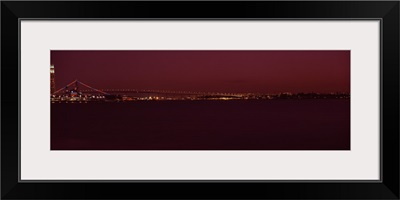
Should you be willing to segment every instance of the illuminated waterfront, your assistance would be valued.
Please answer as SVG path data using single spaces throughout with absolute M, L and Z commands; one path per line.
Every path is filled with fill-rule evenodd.
M 127 94 L 105 95 L 96 95 L 80 94 L 75 96 L 65 95 L 51 95 L 51 102 L 100 102 L 98 101 L 107 102 L 119 102 L 142 101 L 153 101 L 190 100 L 265 100 L 288 99 L 348 99 L 351 97 L 347 94 L 343 93 L 319 94 L 310 93 L 306 94 L 303 93 L 299 94 L 288 94 L 285 93 L 281 94 L 266 94 L 268 95 L 260 94 L 220 95 L 198 95 L 160 94 L 131 95 Z
M 264 100 L 287 99 L 350 99 L 350 94 L 341 92 L 321 93 L 293 93 L 287 92 L 275 94 L 247 93 L 234 93 L 212 92 L 175 91 L 155 90 L 118 89 L 96 89 L 77 80 L 76 80 L 53 93 L 50 97 L 52 102 L 118 102 L 141 101 L 149 101 L 188 100 Z M 91 89 L 89 90 L 83 90 L 79 89 L 78 84 L 80 84 Z M 72 89 L 68 87 L 73 86 Z

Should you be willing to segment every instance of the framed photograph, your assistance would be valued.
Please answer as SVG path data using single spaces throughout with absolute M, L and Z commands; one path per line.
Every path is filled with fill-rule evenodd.
M 399 199 L 399 1 L 393 1 L 328 1 L 184 2 L 93 1 L 83 2 L 2 1 L 2 67 L 1 198 L 6 199 L 169 199 L 174 198 L 197 199 L 201 198 L 246 199 Z

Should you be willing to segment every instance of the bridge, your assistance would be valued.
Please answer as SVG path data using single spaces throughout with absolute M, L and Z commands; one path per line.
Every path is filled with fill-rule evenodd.
M 183 91 L 161 90 L 138 89 L 97 89 L 86 84 L 78 80 L 74 80 L 65 86 L 66 87 L 61 88 L 53 93 L 52 95 L 69 94 L 75 94 L 73 93 L 82 94 L 91 94 L 95 93 L 104 95 L 108 95 L 126 93 L 145 93 L 164 94 L 187 95 L 200 95 L 223 96 L 235 96 L 240 97 L 244 94 L 232 93 L 210 92 L 187 91 Z

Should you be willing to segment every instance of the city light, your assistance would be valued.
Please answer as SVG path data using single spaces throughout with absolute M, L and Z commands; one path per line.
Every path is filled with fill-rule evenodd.
M 247 93 L 237 93 L 215 92 L 182 91 L 151 90 L 120 89 L 111 89 L 99 90 L 77 80 L 75 80 L 50 95 L 51 102 L 120 102 L 143 101 L 178 101 L 191 100 L 189 101 L 198 100 L 218 101 L 223 100 L 223 101 L 234 100 L 245 100 L 249 101 L 254 100 L 265 100 L 288 99 L 349 99 L 351 94 L 342 92 L 318 93 L 297 93 L 285 92 L 273 94 Z

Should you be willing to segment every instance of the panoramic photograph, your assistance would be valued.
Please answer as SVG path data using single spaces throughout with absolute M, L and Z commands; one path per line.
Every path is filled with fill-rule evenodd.
M 51 50 L 50 66 L 51 146 L 51 150 L 290 150 L 350 150 L 350 50 L 344 50 Z

